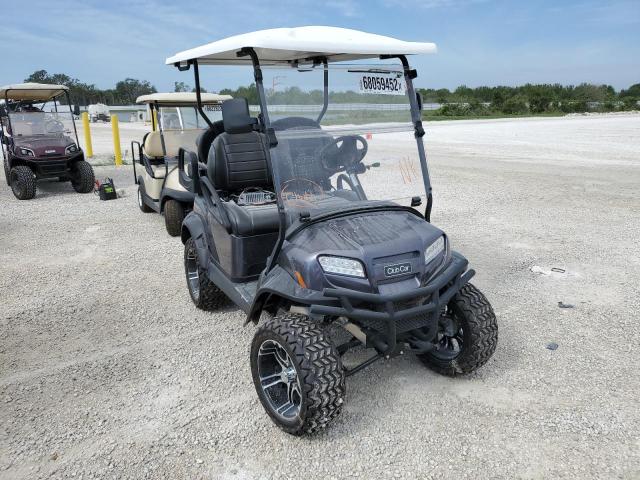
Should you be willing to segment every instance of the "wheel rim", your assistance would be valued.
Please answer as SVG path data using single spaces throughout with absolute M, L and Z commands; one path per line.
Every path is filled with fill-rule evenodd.
M 200 291 L 199 274 L 197 255 L 195 249 L 192 247 L 188 249 L 186 257 L 186 270 L 187 278 L 189 289 L 194 299 L 198 299 Z
M 281 419 L 290 420 L 300 415 L 302 403 L 302 390 L 296 368 L 284 347 L 275 340 L 265 340 L 259 348 L 257 362 L 260 387 L 273 413 Z
M 140 207 L 144 206 L 143 205 L 142 195 L 140 189 L 138 189 L 138 202 Z
M 464 347 L 464 331 L 460 321 L 454 313 L 449 309 L 443 317 L 438 333 L 436 348 L 430 353 L 436 358 L 448 361 L 454 359 L 460 355 Z

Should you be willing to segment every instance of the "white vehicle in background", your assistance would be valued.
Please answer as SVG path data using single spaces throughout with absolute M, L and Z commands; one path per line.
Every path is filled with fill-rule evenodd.
M 87 109 L 91 123 L 96 123 L 97 121 L 110 122 L 110 112 L 108 106 L 99 102 L 98 104 L 93 104 L 88 106 Z
M 179 179 L 178 157 L 181 151 L 197 151 L 200 137 L 209 126 L 203 118 L 199 110 L 196 93 L 186 92 L 158 93 L 141 96 L 135 101 L 139 104 L 149 105 L 152 131 L 145 134 L 141 143 L 136 141 L 132 142 L 131 147 L 133 157 L 134 179 L 138 187 L 138 205 L 145 214 L 151 212 L 164 213 L 166 229 L 171 236 L 180 236 L 183 218 L 193 207 L 194 195 L 182 186 Z M 215 121 L 221 119 L 221 102 L 232 98 L 227 95 L 201 93 L 201 108 L 207 111 L 207 116 Z M 142 169 L 136 168 L 136 164 L 141 165 Z M 220 120 L 219 129 L 223 128 Z

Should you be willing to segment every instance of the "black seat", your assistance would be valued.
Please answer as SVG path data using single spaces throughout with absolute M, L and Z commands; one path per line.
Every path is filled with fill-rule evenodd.
M 222 121 L 215 121 L 213 125 L 206 130 L 200 135 L 196 141 L 198 152 L 198 157 L 199 161 L 203 163 L 207 163 L 208 156 L 211 146 L 213 142 L 217 136 L 224 132 L 224 126 Z
M 225 101 L 222 105 L 224 132 L 216 137 L 208 153 L 207 172 L 208 177 L 216 189 L 224 192 L 229 195 L 238 194 L 249 187 L 273 191 L 272 177 L 269 167 L 269 150 L 267 138 L 264 134 L 254 131 L 255 121 L 250 117 L 247 101 L 243 97 Z M 279 228 L 279 217 L 276 205 L 240 206 L 232 200 L 223 203 L 230 221 L 232 233 L 241 236 L 246 236 L 277 232 Z

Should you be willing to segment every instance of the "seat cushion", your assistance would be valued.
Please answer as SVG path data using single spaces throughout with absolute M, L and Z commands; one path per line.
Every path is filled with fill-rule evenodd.
M 232 233 L 241 236 L 246 236 L 263 234 L 277 232 L 279 229 L 279 215 L 277 205 L 273 204 L 269 205 L 238 206 L 235 202 L 231 201 L 224 204 L 231 224 Z

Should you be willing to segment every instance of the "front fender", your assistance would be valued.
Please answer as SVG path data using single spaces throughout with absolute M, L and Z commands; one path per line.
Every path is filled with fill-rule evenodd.
M 189 238 L 193 238 L 198 252 L 198 260 L 201 267 L 206 270 L 208 267 L 209 249 L 206 231 L 206 226 L 204 221 L 200 215 L 192 211 L 185 218 L 182 225 L 181 238 L 183 245 Z
M 337 304 L 335 299 L 327 299 L 321 292 L 301 287 L 293 277 L 288 272 L 277 264 L 269 273 L 265 279 L 261 281 L 253 302 L 248 314 L 245 325 L 251 322 L 257 323 L 266 304 L 271 304 L 275 301 L 301 305 L 310 305 L 314 304 L 325 305 L 332 305 Z

